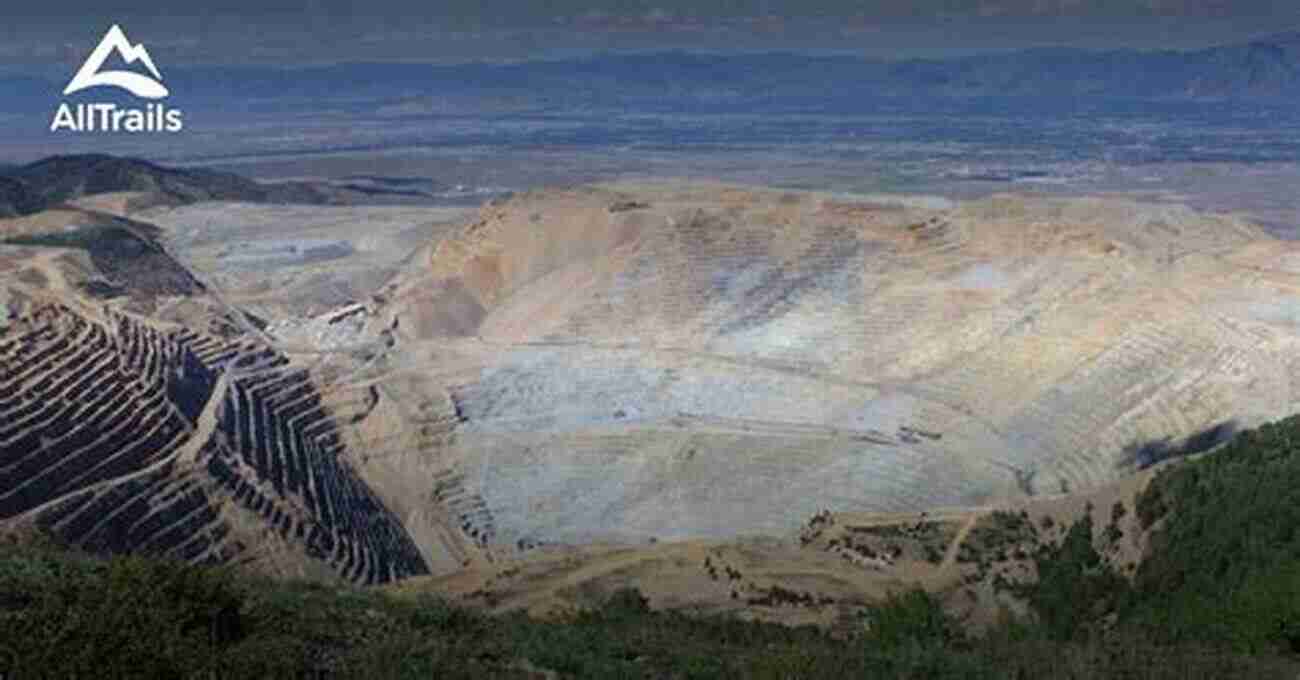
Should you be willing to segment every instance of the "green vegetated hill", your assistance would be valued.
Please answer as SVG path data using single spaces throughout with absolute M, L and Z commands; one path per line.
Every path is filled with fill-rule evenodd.
M 1137 513 L 1144 526 L 1155 526 L 1150 555 L 1144 562 L 1120 610 L 1123 621 L 1164 642 L 1219 642 L 1241 652 L 1300 654 L 1300 415 L 1244 433 L 1221 452 L 1166 471 L 1137 500 Z
M 1099 532 L 1114 532 L 1117 524 L 1095 528 L 1089 513 L 1034 555 L 1037 582 L 1008 584 L 1031 605 L 1027 616 L 1010 615 L 976 637 L 964 631 L 933 595 L 920 590 L 902 593 L 866 612 L 855 634 L 650 610 L 637 591 L 621 591 L 601 607 L 542 622 L 520 613 L 490 616 L 426 595 L 401 597 L 380 591 L 265 580 L 231 571 L 128 556 L 104 560 L 61 549 L 38 537 L 0 546 L 0 673 L 8 677 L 318 677 L 863 678 L 1294 678 L 1300 670 L 1300 468 L 1300 416 L 1244 433 L 1218 452 L 1166 468 L 1134 501 L 1140 524 L 1150 530 L 1150 552 L 1130 577 L 1121 576 L 1097 550 Z

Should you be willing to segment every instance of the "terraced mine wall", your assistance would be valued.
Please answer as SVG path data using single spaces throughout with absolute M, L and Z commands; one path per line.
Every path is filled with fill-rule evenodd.
M 130 324 L 114 332 L 58 306 L 39 309 L 26 333 L 13 333 L 0 347 L 0 461 L 0 516 L 13 516 L 31 511 L 54 499 L 78 494 L 167 461 L 192 429 L 193 417 L 211 395 L 212 376 L 184 347 L 163 341 L 157 334 Z
M 98 552 L 149 552 L 202 562 L 258 561 L 267 544 L 260 534 L 271 531 L 287 548 L 274 558 L 318 562 L 342 579 L 358 583 L 379 583 L 429 571 L 420 553 L 400 523 L 344 459 L 344 446 L 333 416 L 324 406 L 308 372 L 257 342 L 224 340 L 187 330 L 161 330 L 127 314 L 109 313 L 107 322 L 91 319 L 66 305 L 38 305 L 0 330 L 0 523 L 35 523 L 73 544 Z M 259 518 L 250 529 L 239 513 Z
M 1300 293 L 1300 253 L 1237 218 L 1110 199 L 1044 199 L 1006 195 L 964 204 L 667 183 L 532 192 L 486 207 L 454 237 L 441 242 L 390 291 L 377 324 L 394 330 L 396 370 L 427 376 L 455 405 L 454 437 L 424 457 L 438 461 L 435 497 L 474 538 L 503 551 L 540 543 L 785 533 L 818 511 L 912 511 L 1074 491 L 1105 483 L 1159 458 L 1204 448 L 1232 432 L 1300 409 L 1300 328 L 1291 301 Z
M 331 415 L 325 411 L 305 370 L 273 370 L 278 362 L 269 354 L 242 356 L 236 363 L 270 360 L 254 375 L 233 380 L 219 409 L 217 433 L 205 453 L 207 471 L 227 488 L 235 500 L 257 513 L 281 534 L 302 542 L 310 556 L 326 561 L 351 581 L 369 583 L 388 581 L 427 570 L 419 552 L 399 522 L 357 476 L 341 463 L 343 441 Z
M 736 187 L 671 186 L 538 192 L 485 206 L 479 218 L 414 253 L 405 272 L 376 292 L 315 314 L 305 328 L 348 328 L 336 344 L 329 333 L 291 332 L 272 293 L 263 321 L 220 301 L 221 313 L 194 312 L 221 294 L 168 273 L 151 279 L 141 268 L 180 269 L 146 230 L 66 232 L 32 244 L 84 249 L 109 298 L 32 292 L 83 283 L 86 258 L 41 255 L 43 263 L 72 262 L 76 277 L 7 260 L 9 312 L 0 337 L 0 524 L 38 523 L 92 550 L 165 552 L 189 559 L 285 566 L 359 583 L 379 583 L 553 543 L 792 532 L 818 511 L 915 511 L 1086 489 L 1165 456 L 1201 449 L 1240 428 L 1300 410 L 1300 249 L 1231 218 L 1117 201 L 996 198 L 971 204 L 870 200 Z

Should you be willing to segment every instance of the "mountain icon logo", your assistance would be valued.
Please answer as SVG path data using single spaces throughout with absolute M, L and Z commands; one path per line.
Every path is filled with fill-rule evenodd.
M 66 87 L 63 94 L 67 95 L 89 88 L 100 86 L 115 86 L 126 90 L 138 97 L 149 99 L 160 99 L 169 96 L 169 90 L 161 83 L 162 77 L 144 45 L 132 45 L 120 27 L 115 24 L 109 30 Z M 105 62 L 115 50 L 127 64 L 141 62 L 154 77 L 130 71 L 114 70 L 100 71 Z

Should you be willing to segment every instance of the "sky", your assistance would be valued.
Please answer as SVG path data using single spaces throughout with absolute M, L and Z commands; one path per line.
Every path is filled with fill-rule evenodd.
M 24 3 L 6 8 L 6 21 L 0 27 L 0 65 L 65 65 L 85 56 L 111 24 L 119 22 L 133 41 L 144 42 L 157 57 L 175 62 L 214 63 L 264 62 L 291 65 L 326 61 L 381 60 L 443 61 L 548 58 L 602 51 L 676 49 L 711 51 L 794 51 L 848 53 L 877 58 L 927 57 L 1051 45 L 1103 48 L 1186 49 L 1245 40 L 1275 32 L 1300 29 L 1300 4 L 1293 0 L 829 0 L 551 0 L 527 2 L 516 0 L 220 0 L 181 2 L 162 0 L 62 0 L 56 3 Z

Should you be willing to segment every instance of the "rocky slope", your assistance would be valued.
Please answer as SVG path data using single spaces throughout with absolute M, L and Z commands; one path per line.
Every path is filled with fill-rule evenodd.
M 0 247 L 0 450 L 0 530 L 37 526 L 72 544 L 97 552 L 148 552 L 194 561 L 247 563 L 274 573 L 375 584 L 429 571 L 428 565 L 410 536 L 351 464 L 336 408 L 319 392 L 311 368 L 294 362 L 259 337 L 248 317 L 226 306 L 172 258 L 147 225 L 93 213 L 68 211 L 44 216 L 58 228 L 41 232 L 39 220 L 17 224 L 28 232 Z
M 1273 240 L 1242 220 L 1103 199 L 1055 200 L 1003 196 L 968 204 L 778 192 L 721 186 L 664 184 L 535 193 L 489 207 L 457 237 L 440 242 L 382 296 L 373 327 L 391 329 L 397 345 L 380 366 L 405 387 L 378 384 L 386 427 L 418 412 L 455 423 L 425 439 L 413 434 L 383 460 L 393 478 L 432 473 L 441 481 L 436 496 L 483 547 L 506 552 L 538 544 L 616 538 L 681 538 L 788 532 L 821 508 L 849 511 L 915 511 L 1102 485 L 1173 450 L 1204 449 L 1240 427 L 1295 411 L 1297 319 L 1291 301 L 1300 282 L 1293 245 Z M 413 404 L 413 393 L 438 395 Z
M 723 553 L 752 578 L 734 597 L 762 599 L 798 581 L 833 599 L 884 588 L 904 575 L 818 538 L 810 552 L 790 545 L 807 519 L 828 508 L 845 517 L 954 508 L 940 523 L 942 578 L 951 579 L 954 536 L 983 507 L 1100 488 L 1163 456 L 1205 449 L 1239 428 L 1296 411 L 1300 251 L 1235 218 L 1117 200 L 998 197 L 960 205 L 933 198 L 850 196 L 667 182 L 539 191 L 488 205 L 458 230 L 429 225 L 427 241 L 381 289 L 310 320 L 311 333 L 289 333 L 278 318 L 257 318 L 226 297 L 181 232 L 69 207 L 1 223 L 11 242 L 0 255 L 0 526 L 43 525 L 74 543 L 109 551 L 160 551 L 196 560 L 243 561 L 271 571 L 372 583 L 432 572 L 478 592 L 483 568 L 537 553 L 547 560 L 566 544 L 694 542 L 614 559 L 569 554 L 546 590 L 564 601 L 605 564 L 621 574 Z M 555 598 L 510 585 L 497 595 L 523 607 Z M 267 289 L 255 297 L 260 310 L 291 309 L 284 290 Z M 713 577 L 691 565 L 677 585 Z M 787 538 L 725 544 L 755 534 Z M 929 563 L 924 544 L 908 564 Z M 711 589 L 725 606 L 731 590 Z

